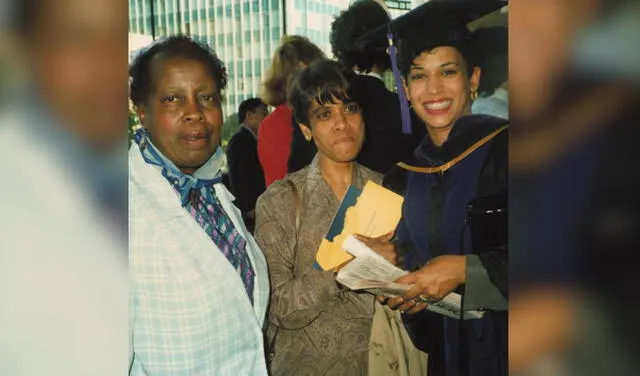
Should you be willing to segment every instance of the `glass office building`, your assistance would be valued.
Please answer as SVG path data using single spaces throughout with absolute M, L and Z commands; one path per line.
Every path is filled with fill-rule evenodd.
M 389 11 L 391 18 L 395 18 L 409 11 L 412 7 L 412 0 L 386 0 L 385 3 Z
M 274 0 L 129 0 L 130 26 L 130 33 L 150 35 L 154 38 L 181 33 L 186 34 L 213 47 L 221 59 L 226 63 L 229 79 L 224 106 L 224 114 L 229 115 L 236 112 L 239 104 L 244 99 L 258 95 L 262 78 L 269 64 L 271 56 L 283 34 L 282 1 Z
M 308 37 L 330 56 L 329 35 L 330 23 L 334 14 L 348 5 L 348 0 L 156 0 L 129 0 L 130 26 L 130 33 L 149 35 L 155 38 L 178 33 L 183 33 L 212 46 L 228 67 L 229 80 L 224 107 L 225 116 L 235 113 L 239 104 L 245 99 L 259 95 L 261 82 L 282 36 L 286 33 L 303 35 Z
M 297 34 L 307 36 L 330 56 L 329 33 L 333 16 L 350 4 L 350 0 L 129 0 L 129 11 L 130 33 L 146 35 L 156 38 L 179 33 L 183 33 L 212 46 L 227 66 L 229 80 L 223 112 L 227 116 L 237 112 L 237 107 L 244 99 L 259 95 L 261 82 L 282 36 L 286 34 Z M 387 0 L 387 5 L 392 16 L 397 16 L 410 7 L 410 0 Z

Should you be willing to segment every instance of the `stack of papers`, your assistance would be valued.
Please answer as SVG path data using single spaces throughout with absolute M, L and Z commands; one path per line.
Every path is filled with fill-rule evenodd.
M 403 197 L 369 180 L 361 191 L 353 186 L 349 187 L 334 218 L 327 235 L 322 241 L 317 253 L 315 267 L 324 270 L 338 270 L 337 281 L 352 290 L 368 292 L 375 295 L 393 297 L 405 295 L 411 286 L 393 282 L 408 273 L 392 264 L 357 239 L 353 235 L 358 234 L 373 238 L 394 232 L 400 220 L 403 201 Z M 461 318 L 462 295 L 452 292 L 437 302 L 428 304 L 427 310 L 457 319 Z M 485 313 L 481 311 L 464 311 L 464 320 L 480 318 Z
M 407 272 L 395 266 L 361 242 L 352 236 L 348 236 L 342 246 L 355 258 L 340 269 L 337 275 L 337 281 L 352 290 L 363 290 L 375 295 L 392 297 L 405 295 L 411 286 L 399 284 L 392 282 L 407 274 Z M 459 320 L 462 315 L 462 298 L 460 294 L 452 292 L 439 301 L 427 305 L 426 310 Z M 472 310 L 474 311 L 464 311 L 464 320 L 482 318 L 484 311 Z

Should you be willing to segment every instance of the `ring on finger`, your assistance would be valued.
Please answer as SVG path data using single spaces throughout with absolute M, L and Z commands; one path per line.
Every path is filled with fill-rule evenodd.
M 420 301 L 425 303 L 430 304 L 435 303 L 437 300 L 431 297 L 426 296 L 422 295 L 420 295 L 419 298 Z

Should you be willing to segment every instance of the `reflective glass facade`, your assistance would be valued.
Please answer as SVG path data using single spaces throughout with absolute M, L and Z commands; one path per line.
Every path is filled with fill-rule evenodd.
M 227 66 L 229 80 L 224 107 L 225 116 L 235 113 L 240 102 L 247 98 L 259 95 L 261 82 L 268 67 L 273 53 L 283 34 L 297 34 L 307 36 L 330 56 L 329 33 L 333 16 L 349 5 L 350 0 L 129 0 L 130 33 L 148 35 L 154 38 L 180 33 L 186 34 L 212 46 Z M 393 17 L 397 16 L 410 1 L 393 0 L 386 2 Z

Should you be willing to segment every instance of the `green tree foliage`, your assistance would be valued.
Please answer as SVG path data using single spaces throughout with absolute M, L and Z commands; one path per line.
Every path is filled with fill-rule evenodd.
M 228 143 L 231 138 L 239 129 L 240 125 L 237 113 L 234 113 L 228 117 L 223 124 L 221 142 L 222 145 L 225 150 Z

